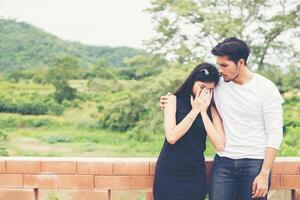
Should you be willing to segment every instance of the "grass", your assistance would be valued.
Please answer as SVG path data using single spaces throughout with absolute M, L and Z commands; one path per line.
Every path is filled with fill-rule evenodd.
M 128 139 L 127 134 L 94 130 L 92 131 L 68 129 L 62 130 L 42 130 L 25 129 L 9 132 L 8 130 L 8 139 L 5 145 L 8 151 L 10 156 L 82 156 L 123 157 L 147 157 L 156 156 L 160 149 L 162 142 L 158 140 L 142 143 L 138 141 Z
M 0 128 L 4 128 L 8 138 L 4 145 L 10 156 L 79 156 L 120 157 L 157 157 L 160 151 L 164 141 L 164 134 L 146 136 L 145 142 L 137 137 L 132 137 L 131 133 L 113 131 L 101 129 L 98 122 L 99 116 L 99 112 L 97 108 L 98 103 L 94 100 L 98 99 L 102 100 L 104 97 L 93 92 L 94 96 L 92 100 L 80 101 L 75 104 L 79 104 L 75 107 L 73 102 L 67 107 L 61 116 L 47 115 L 35 116 L 37 115 L 25 115 L 6 113 L 0 113 Z M 30 82 L 9 83 L 5 81 L 0 83 L 0 93 L 8 93 L 35 92 L 39 94 L 47 94 L 54 91 L 51 85 L 42 85 Z M 299 156 L 300 152 L 297 146 L 300 143 L 298 133 L 300 127 L 288 127 L 288 133 L 284 138 L 281 150 L 279 156 Z M 300 110 L 299 97 L 295 98 L 293 96 L 286 98 L 288 103 L 285 107 L 285 119 L 290 119 L 292 124 L 300 118 Z M 72 85 L 78 87 L 82 92 L 87 92 L 86 81 L 71 81 Z M 212 156 L 216 153 L 208 140 L 205 156 Z M 122 87 L 127 87 L 128 81 L 125 81 Z

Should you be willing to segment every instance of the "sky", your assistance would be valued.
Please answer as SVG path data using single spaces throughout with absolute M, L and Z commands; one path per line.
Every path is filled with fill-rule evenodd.
M 150 6 L 150 0 L 0 0 L 0 18 L 11 18 L 26 22 L 38 27 L 63 39 L 71 41 L 78 41 L 85 44 L 97 45 L 101 46 L 105 45 L 110 46 L 128 46 L 138 48 L 143 48 L 143 41 L 148 40 L 155 35 L 151 21 L 151 16 L 143 10 Z

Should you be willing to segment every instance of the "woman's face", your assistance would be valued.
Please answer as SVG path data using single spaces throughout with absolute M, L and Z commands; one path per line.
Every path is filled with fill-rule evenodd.
M 207 82 L 195 81 L 193 87 L 193 95 L 196 95 L 199 89 L 200 91 L 200 92 L 205 88 L 209 89 L 213 89 L 215 87 L 215 83 L 213 82 Z

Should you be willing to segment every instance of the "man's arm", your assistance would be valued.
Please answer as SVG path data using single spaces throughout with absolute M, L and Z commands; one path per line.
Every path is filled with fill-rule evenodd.
M 255 179 L 253 183 L 252 194 L 253 192 L 253 198 L 264 197 L 268 192 L 268 185 L 269 181 L 268 178 L 276 156 L 276 154 L 280 146 L 283 136 L 283 111 L 282 106 L 283 100 L 278 90 L 274 84 L 268 86 L 265 94 L 265 98 L 263 101 L 263 115 L 266 133 L 267 135 L 266 149 L 262 168 L 259 174 Z
M 266 148 L 266 150 L 263 165 L 261 170 L 259 174 L 255 179 L 253 183 L 252 192 L 253 195 L 252 198 L 257 198 L 266 196 L 268 192 L 268 185 L 269 181 L 268 179 L 276 156 L 277 150 L 277 149 L 269 147 Z

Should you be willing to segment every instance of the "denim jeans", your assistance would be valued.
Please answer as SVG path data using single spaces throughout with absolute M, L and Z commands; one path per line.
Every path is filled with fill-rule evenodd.
M 210 188 L 209 197 L 210 200 L 237 200 L 235 199 L 244 200 L 252 200 L 252 185 L 254 180 L 259 173 L 261 169 L 263 163 L 263 159 L 232 159 L 225 157 L 221 157 L 216 155 L 213 162 Z M 267 200 L 267 196 L 262 198 L 257 198 L 254 200 Z M 271 174 L 270 172 L 269 181 L 269 188 L 270 186 L 270 180 Z

